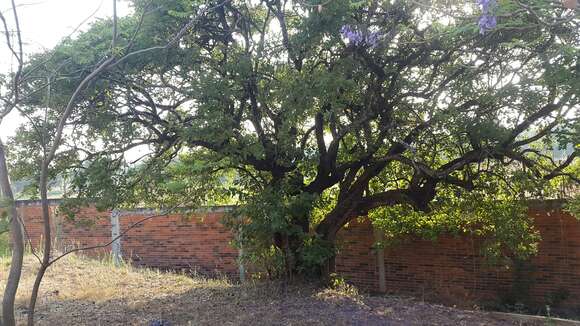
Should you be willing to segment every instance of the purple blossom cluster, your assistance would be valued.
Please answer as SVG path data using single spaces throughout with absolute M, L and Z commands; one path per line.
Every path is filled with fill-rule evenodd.
M 497 26 L 497 20 L 496 16 L 491 13 L 497 6 L 496 0 L 477 0 L 477 4 L 482 7 L 482 14 L 479 19 L 478 24 L 480 30 L 480 34 L 484 34 L 489 31 L 493 29 Z
M 348 41 L 356 46 L 366 45 L 372 48 L 376 47 L 378 44 L 380 36 L 380 32 L 370 32 L 366 33 L 359 31 L 355 29 L 349 25 L 343 25 L 340 30 L 342 36 L 348 39 Z

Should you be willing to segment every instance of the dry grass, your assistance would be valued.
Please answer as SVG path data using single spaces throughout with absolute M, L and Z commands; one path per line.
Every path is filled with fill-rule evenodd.
M 153 320 L 167 320 L 173 325 L 493 325 L 512 325 L 512 323 L 500 322 L 481 312 L 470 312 L 393 297 L 372 297 L 359 294 L 351 288 L 335 290 L 325 289 L 321 290 L 306 286 L 295 286 L 285 289 L 279 284 L 267 283 L 236 285 L 226 280 L 214 280 L 136 268 L 127 265 L 116 268 L 106 260 L 98 261 L 76 256 L 70 256 L 51 267 L 43 282 L 37 313 L 38 325 L 147 325 Z M 25 261 L 24 275 L 17 302 L 20 321 L 26 319 L 26 304 L 38 262 L 29 254 Z M 0 258 L 0 291 L 4 286 L 3 282 L 9 265 L 7 258 Z
M 120 267 L 114 267 L 109 259 L 96 260 L 74 255 L 69 255 L 49 269 L 43 281 L 39 297 L 38 312 L 39 324 L 44 324 L 43 319 L 51 320 L 51 313 L 79 304 L 83 306 L 87 304 L 97 311 L 108 305 L 121 303 L 130 310 L 145 306 L 153 301 L 162 300 L 169 297 L 182 295 L 192 289 L 201 288 L 209 290 L 220 289 L 225 289 L 231 286 L 227 281 L 223 280 L 196 279 L 183 275 L 172 273 L 166 273 L 152 269 L 138 269 L 126 264 Z M 38 266 L 38 262 L 34 256 L 26 255 L 22 280 L 18 291 L 16 304 L 22 319 L 26 318 L 26 308 Z M 4 283 L 10 262 L 7 256 L 0 259 L 0 291 L 5 287 Z M 82 309 L 89 317 L 88 307 Z M 71 314 L 76 315 L 72 310 Z
M 0 253 L 0 258 L 5 256 L 9 255 L 10 251 L 9 246 L 9 233 L 7 232 L 3 232 L 5 233 L 0 233 Z M 0 232 L 2 231 L 1 227 L 0 229 Z

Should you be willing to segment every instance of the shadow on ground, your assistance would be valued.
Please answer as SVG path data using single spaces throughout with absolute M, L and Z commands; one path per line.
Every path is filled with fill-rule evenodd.
M 95 302 L 88 300 L 62 300 L 46 297 L 38 308 L 37 319 L 38 325 L 147 325 L 154 320 L 165 320 L 174 325 L 542 325 L 540 324 L 501 321 L 483 312 L 466 311 L 415 301 L 411 299 L 392 297 L 371 297 L 355 295 L 347 296 L 332 290 L 319 290 L 302 286 L 297 286 L 284 290 L 280 285 L 267 283 L 248 286 L 231 285 L 210 287 L 203 285 L 178 295 L 162 295 L 153 299 L 127 301 L 122 299 Z

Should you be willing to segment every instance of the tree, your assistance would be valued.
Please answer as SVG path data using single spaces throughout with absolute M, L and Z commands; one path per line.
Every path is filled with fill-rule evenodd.
M 227 1 L 213 11 L 206 11 L 188 30 L 178 47 L 163 50 L 143 60 L 128 59 L 118 65 L 123 69 L 106 71 L 70 117 L 78 131 L 65 141 L 71 153 L 80 153 L 69 171 L 77 198 L 99 198 L 108 206 L 136 203 L 204 202 L 208 186 L 213 196 L 227 197 L 240 205 L 239 217 L 231 220 L 232 227 L 242 230 L 244 245 L 282 252 L 289 274 L 309 264 L 327 262 L 330 271 L 337 232 L 352 219 L 380 208 L 402 206 L 426 213 L 441 206 L 436 204 L 474 191 L 490 199 L 512 199 L 541 194 L 544 185 L 555 178 L 580 179 L 568 168 L 577 161 L 578 147 L 558 162 L 545 150 L 579 143 L 579 21 L 574 11 L 538 0 L 526 5 L 517 1 L 480 1 L 482 7 L 461 2 L 373 1 L 354 2 L 339 0 L 316 3 L 272 0 L 255 3 Z M 142 22 L 145 38 L 136 39 L 136 43 L 167 38 L 204 5 L 192 0 L 159 1 L 157 10 Z M 97 27 L 69 46 L 89 57 L 93 46 L 105 44 Z M 133 161 L 126 154 L 130 148 L 149 145 L 149 153 Z M 137 9 L 145 7 L 144 1 L 133 1 Z
M 15 325 L 14 308 L 16 294 L 20 280 L 22 270 L 24 250 L 24 237 L 19 217 L 17 215 L 15 199 L 12 190 L 6 158 L 6 154 L 5 145 L 0 138 L 0 195 L 2 214 L 8 218 L 12 245 L 12 254 L 10 266 L 10 270 L 3 295 L 0 325 L 10 326 Z M 7 115 L 11 113 L 20 102 L 20 86 L 22 78 L 22 71 L 24 63 L 23 50 L 17 9 L 14 0 L 11 3 L 11 10 L 14 20 L 14 29 L 16 37 L 14 41 L 11 38 L 7 20 L 4 15 L 0 11 L 0 18 L 5 36 L 5 43 L 17 63 L 17 67 L 12 77 L 0 76 L 0 126 Z
M 52 253 L 51 220 L 48 197 L 49 181 L 55 176 L 54 171 L 58 171 L 58 163 L 67 162 L 65 154 L 58 153 L 63 139 L 68 132 L 69 118 L 78 108 L 77 104 L 90 89 L 91 84 L 98 80 L 99 75 L 108 70 L 113 69 L 128 59 L 151 52 L 168 49 L 178 44 L 189 28 L 198 21 L 198 15 L 219 8 L 224 3 L 202 8 L 161 44 L 147 47 L 133 48 L 134 42 L 140 32 L 141 23 L 148 12 L 147 7 L 138 10 L 139 21 L 130 32 L 120 35 L 116 7 L 116 0 L 113 0 L 113 15 L 111 20 L 99 25 L 101 33 L 104 27 L 111 32 L 106 36 L 111 40 L 108 44 L 99 48 L 93 53 L 95 60 L 90 66 L 84 57 L 81 62 L 74 60 L 74 52 L 62 53 L 58 56 L 53 53 L 39 61 L 32 59 L 24 69 L 24 58 L 22 52 L 22 43 L 19 36 L 20 52 L 16 53 L 11 46 L 6 27 L 7 43 L 19 62 L 19 69 L 13 80 L 14 86 L 13 91 L 17 94 L 25 87 L 26 101 L 17 104 L 24 107 L 18 111 L 28 118 L 32 132 L 31 136 L 19 138 L 33 147 L 33 151 L 27 154 L 27 158 L 31 160 L 28 166 L 33 173 L 27 177 L 36 177 L 35 184 L 41 199 L 43 227 L 43 251 L 42 258 L 38 257 L 40 264 L 32 290 L 28 310 L 28 325 L 33 325 L 35 308 L 41 283 L 45 273 L 50 266 L 69 252 L 53 258 Z M 13 201 L 5 161 L 0 160 L 0 173 L 3 193 Z M 62 74 L 64 69 L 75 65 L 80 73 L 76 78 Z M 20 253 L 20 264 L 17 281 L 19 279 L 22 263 L 22 253 Z M 57 96 L 53 99 L 53 85 L 57 86 Z M 15 287 L 10 283 L 8 289 L 15 292 L 18 282 Z M 17 23 L 16 5 L 11 2 Z M 54 83 L 54 77 L 60 77 L 61 83 Z M 12 205 L 14 214 L 13 220 L 17 221 L 14 204 Z M 4 155 L 3 147 L 0 147 L 0 158 Z M 65 84 L 64 91 L 58 87 Z M 13 313 L 10 325 L 14 324 Z M 26 80 L 19 77 L 26 74 Z M 24 146 L 17 146 L 16 151 Z M 100 91 L 107 90 L 100 87 Z M 5 184 L 9 187 L 4 189 Z

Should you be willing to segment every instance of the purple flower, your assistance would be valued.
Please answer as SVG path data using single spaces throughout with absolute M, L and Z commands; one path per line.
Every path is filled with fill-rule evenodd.
M 340 31 L 343 37 L 347 38 L 350 42 L 356 45 L 361 44 L 364 40 L 364 36 L 360 32 L 355 30 L 349 25 L 343 25 Z
M 478 25 L 480 29 L 480 34 L 484 34 L 489 31 L 496 27 L 497 23 L 497 18 L 491 13 L 496 9 L 497 5 L 496 0 L 476 0 L 476 3 L 481 6 L 482 10 L 482 14 L 479 20 Z
M 356 46 L 361 45 L 367 45 L 371 47 L 376 47 L 378 44 L 380 33 L 376 32 L 368 33 L 364 33 L 360 31 L 354 29 L 349 25 L 343 25 L 340 30 L 342 36 L 348 39 L 348 41 Z
M 478 0 L 476 1 L 478 5 L 482 6 L 482 9 L 484 13 L 485 13 L 489 12 L 490 8 L 493 8 L 496 4 L 496 0 Z
M 495 16 L 487 15 L 488 14 L 483 14 L 480 18 L 478 24 L 478 25 L 480 29 L 480 34 L 485 34 L 485 32 L 489 31 L 495 28 L 497 24 L 497 20 Z

